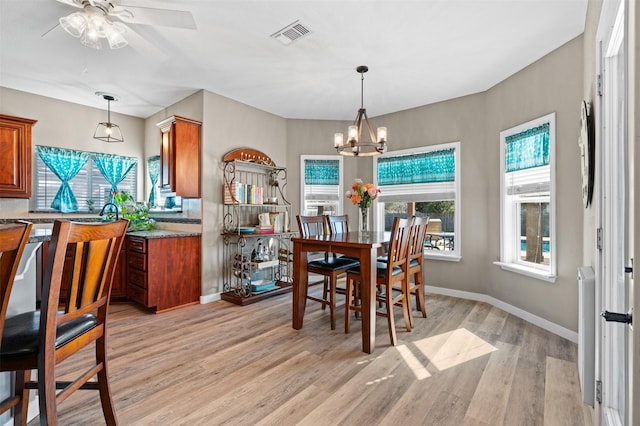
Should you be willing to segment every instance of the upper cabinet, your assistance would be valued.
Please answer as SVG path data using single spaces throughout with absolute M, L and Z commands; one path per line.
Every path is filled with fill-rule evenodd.
M 177 116 L 172 116 L 157 124 L 161 131 L 162 137 L 159 188 L 171 192 L 175 192 L 177 196 L 188 198 L 201 198 L 201 122 L 196 120 Z
M 31 194 L 31 130 L 36 121 L 29 119 L 10 116 L 0 114 L 0 198 L 29 198 Z

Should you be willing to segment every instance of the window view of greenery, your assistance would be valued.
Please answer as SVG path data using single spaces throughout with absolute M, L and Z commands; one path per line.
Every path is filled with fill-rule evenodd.
M 450 251 L 454 249 L 455 223 L 454 219 L 455 209 L 455 202 L 452 200 L 440 200 L 442 201 L 420 202 L 388 202 L 384 203 L 384 226 L 385 232 L 390 232 L 393 221 L 395 216 L 405 217 L 409 217 L 414 215 L 422 217 L 429 217 L 429 222 L 425 244 L 425 249 L 445 251 Z
M 550 259 L 550 234 L 549 229 L 550 219 L 548 202 L 522 202 L 518 204 L 520 220 L 520 243 L 519 251 L 521 260 L 527 262 L 544 265 L 549 265 Z

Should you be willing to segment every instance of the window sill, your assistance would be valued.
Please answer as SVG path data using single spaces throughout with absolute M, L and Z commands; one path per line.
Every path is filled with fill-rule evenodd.
M 431 260 L 435 260 L 453 262 L 460 262 L 462 259 L 462 257 L 458 255 L 454 255 L 434 254 L 426 254 L 426 252 L 423 256 L 424 259 Z
M 557 275 L 550 274 L 549 272 L 536 269 L 517 264 L 500 262 L 494 262 L 493 261 L 494 265 L 500 266 L 504 270 L 525 275 L 529 277 L 541 280 L 552 283 L 554 283 L 557 277 Z

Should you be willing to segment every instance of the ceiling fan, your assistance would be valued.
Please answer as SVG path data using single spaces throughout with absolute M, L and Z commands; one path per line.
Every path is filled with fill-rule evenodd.
M 113 0 L 57 0 L 58 2 L 81 9 L 59 19 L 60 26 L 68 33 L 77 38 L 86 46 L 97 49 L 102 48 L 102 39 L 106 39 L 111 49 L 117 49 L 127 46 L 128 42 L 124 35 L 129 29 L 126 24 L 136 24 L 173 27 L 189 29 L 197 29 L 191 12 L 187 11 L 133 6 L 120 4 Z

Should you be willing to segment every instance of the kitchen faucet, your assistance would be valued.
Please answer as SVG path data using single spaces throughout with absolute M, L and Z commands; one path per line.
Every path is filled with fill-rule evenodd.
M 115 208 L 116 222 L 119 218 L 118 209 L 117 205 L 111 202 L 109 202 L 104 205 L 100 211 L 99 215 L 102 216 L 105 214 L 105 211 L 108 206 L 112 206 Z

